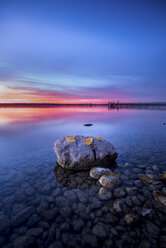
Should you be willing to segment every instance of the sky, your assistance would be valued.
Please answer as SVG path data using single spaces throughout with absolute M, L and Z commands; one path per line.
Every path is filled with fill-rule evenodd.
M 25 1 L 15 0 L 0 0 L 0 102 L 7 103 L 104 103 L 110 101 L 131 102 L 156 102 L 154 101 L 166 102 L 166 5 L 166 1 L 162 0 L 68 0 L 32 0 Z

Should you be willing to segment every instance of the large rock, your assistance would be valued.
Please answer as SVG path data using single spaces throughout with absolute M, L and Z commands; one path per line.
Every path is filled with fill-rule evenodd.
M 53 147 L 57 157 L 58 163 L 63 167 L 67 169 L 78 170 L 83 170 L 90 169 L 95 166 L 101 165 L 101 164 L 105 166 L 111 165 L 112 162 L 117 158 L 117 154 L 115 149 L 113 145 L 109 142 L 103 139 L 99 139 L 95 137 L 91 137 L 81 136 L 77 135 L 79 136 L 72 136 L 71 140 L 70 141 L 70 137 L 63 137 L 55 141 Z M 83 142 L 89 138 L 92 138 L 90 143 L 89 141 L 86 143 Z

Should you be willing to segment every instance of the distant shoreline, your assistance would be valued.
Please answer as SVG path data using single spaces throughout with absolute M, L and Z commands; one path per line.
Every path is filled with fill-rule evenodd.
M 85 107 L 100 106 L 108 106 L 108 108 L 128 107 L 130 106 L 133 107 L 140 106 L 144 107 L 153 106 L 162 106 L 166 107 L 166 102 L 147 102 L 143 103 L 135 102 L 124 103 L 108 102 L 109 103 L 101 104 L 94 104 L 90 103 L 80 104 L 67 104 L 49 103 L 0 103 L 0 107 L 55 107 L 70 106 L 74 107 L 79 106 Z
M 56 104 L 52 103 L 54 104 L 50 103 L 0 103 L 0 107 L 54 107 L 69 106 L 87 106 L 91 107 L 92 106 L 108 106 L 108 104 Z

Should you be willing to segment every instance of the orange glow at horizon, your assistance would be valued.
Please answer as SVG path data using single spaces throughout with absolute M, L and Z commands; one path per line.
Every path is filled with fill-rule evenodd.
M 95 89 L 94 92 L 94 98 L 90 98 L 86 97 L 86 93 L 81 97 L 80 95 L 80 97 L 76 95 L 68 93 L 48 90 L 43 90 L 35 88 L 30 88 L 16 87 L 18 88 L 4 86 L 0 86 L 0 103 L 50 103 L 69 104 L 94 103 L 103 104 L 108 102 L 109 101 L 116 101 L 116 99 L 97 98 L 95 98 Z

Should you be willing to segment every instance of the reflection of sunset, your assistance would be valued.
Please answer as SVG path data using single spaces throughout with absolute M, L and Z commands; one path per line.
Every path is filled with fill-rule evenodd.
M 0 125 L 11 123 L 25 123 L 38 122 L 46 120 L 54 120 L 66 118 L 71 118 L 76 115 L 78 115 L 80 119 L 81 118 L 80 116 L 86 114 L 87 118 L 93 120 L 96 118 L 100 118 L 100 117 L 104 119 L 110 117 L 106 114 L 108 113 L 108 108 L 105 106 L 88 107 L 82 106 L 58 106 L 60 107 L 43 108 L 45 107 L 37 108 L 28 107 L 8 108 L 0 108 Z M 117 110 L 112 110 L 114 111 L 110 111 L 111 117 L 113 117 L 111 113 L 117 114 Z
M 107 111 L 107 107 L 106 109 L 102 108 L 94 108 L 74 107 L 65 107 L 61 106 L 63 107 L 47 108 L 0 108 L 0 124 L 22 122 L 35 122 L 50 119 L 56 119 L 74 115 L 82 112 L 98 112 Z

